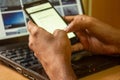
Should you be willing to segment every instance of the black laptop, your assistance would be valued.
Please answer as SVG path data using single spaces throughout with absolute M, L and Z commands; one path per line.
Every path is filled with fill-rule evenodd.
M 34 55 L 32 51 L 29 49 L 28 44 L 28 36 L 29 34 L 26 27 L 27 25 L 28 17 L 26 16 L 25 15 L 24 11 L 22 10 L 23 4 L 30 3 L 39 0 L 0 0 L 0 60 L 8 65 L 20 73 L 32 80 L 49 80 L 49 79 L 44 70 L 42 67 L 42 66 Z M 90 52 L 84 51 L 80 51 L 75 53 L 72 55 L 72 65 L 76 75 L 77 75 L 78 78 L 84 77 L 85 76 L 99 71 L 115 65 L 118 65 L 118 57 L 114 59 L 112 56 L 94 56 L 89 53 Z M 83 11 L 82 4 L 81 0 L 49 0 L 55 7 L 59 13 L 63 16 L 72 15 L 83 14 Z

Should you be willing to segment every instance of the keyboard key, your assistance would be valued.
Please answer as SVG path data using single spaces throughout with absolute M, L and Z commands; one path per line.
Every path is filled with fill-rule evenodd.
M 30 67 L 31 65 L 28 63 L 21 63 L 22 66 L 26 67 Z
M 17 57 L 16 55 L 6 55 L 7 58 L 11 59 Z
M 20 56 L 18 57 L 11 58 L 11 60 L 16 61 L 23 60 L 24 58 Z

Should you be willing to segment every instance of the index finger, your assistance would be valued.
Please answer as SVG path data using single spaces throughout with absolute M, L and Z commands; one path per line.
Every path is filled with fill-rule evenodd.
M 28 27 L 27 27 L 29 32 L 30 32 L 31 35 L 35 35 L 39 32 L 43 33 L 41 32 L 47 32 L 41 27 L 39 27 L 32 22 L 30 20 L 28 23 Z
M 30 33 L 31 34 L 35 33 L 34 32 L 32 32 L 37 30 L 37 26 L 31 21 L 29 21 L 28 24 L 27 28 Z
M 33 22 L 29 21 L 28 24 L 28 29 L 30 33 L 31 36 L 34 37 L 39 37 L 40 35 L 41 39 L 47 40 L 50 40 L 54 38 L 52 34 L 45 30 L 45 29 L 34 24 Z

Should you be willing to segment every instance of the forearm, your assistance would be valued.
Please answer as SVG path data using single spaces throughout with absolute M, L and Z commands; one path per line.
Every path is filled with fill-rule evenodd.
M 54 64 L 54 61 L 53 64 L 49 65 L 45 66 L 47 65 L 43 65 L 44 68 L 46 72 L 50 79 L 51 80 L 77 80 L 76 75 L 75 75 L 73 70 L 71 66 L 71 65 L 64 63 L 61 64 L 60 62 Z
M 115 28 L 117 27 L 112 27 L 112 26 L 99 21 L 95 19 L 95 20 L 92 21 L 91 24 L 92 22 L 91 27 L 88 27 L 94 36 L 95 36 L 102 41 L 109 44 L 118 46 L 119 48 L 120 46 L 120 29 Z
M 72 69 L 73 68 L 66 67 L 68 68 L 63 68 L 65 67 L 58 69 L 56 69 L 56 68 L 50 71 L 50 73 L 48 70 L 48 75 L 50 78 L 50 80 L 77 80 L 77 79 Z

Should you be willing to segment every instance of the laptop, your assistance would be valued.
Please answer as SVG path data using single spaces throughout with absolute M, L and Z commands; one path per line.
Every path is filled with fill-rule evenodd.
M 23 10 L 22 11 L 23 4 L 30 3 L 39 0 L 0 0 L 0 60 L 8 65 L 14 69 L 18 72 L 31 80 L 49 80 L 49 78 L 45 72 L 42 66 L 35 56 L 34 56 L 33 52 L 29 49 L 28 44 L 28 36 L 29 34 L 26 27 L 29 19 L 28 18 L 25 14 Z M 102 70 L 119 64 L 118 59 L 119 61 L 119 57 L 112 58 L 114 57 L 112 56 L 100 56 L 94 55 L 96 56 L 91 55 L 91 53 L 86 51 L 79 51 L 72 54 L 72 65 L 76 75 L 77 75 L 78 78 L 80 78 L 91 74 Z M 84 13 L 81 0 L 49 0 L 55 7 L 59 13 L 63 16 L 73 15 L 82 14 Z

